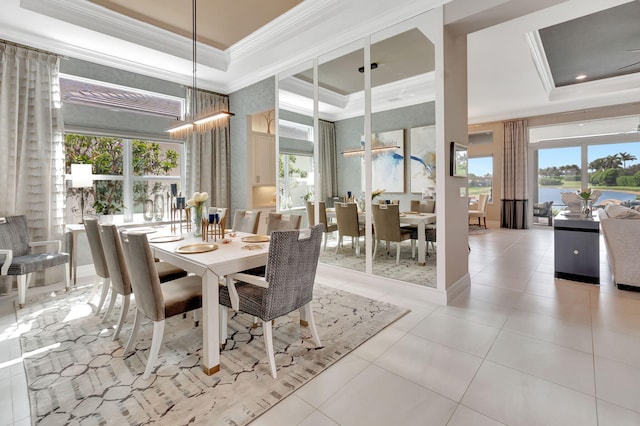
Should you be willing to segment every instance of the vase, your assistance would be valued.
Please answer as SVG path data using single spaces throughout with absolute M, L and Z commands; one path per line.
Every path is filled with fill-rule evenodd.
M 198 237 L 202 237 L 202 224 L 203 206 L 193 206 L 192 216 L 193 218 L 193 226 L 192 228 L 193 236 Z
M 592 204 L 591 200 L 583 200 L 582 207 L 581 211 L 584 218 L 592 218 Z
M 147 222 L 152 221 L 153 217 L 153 213 L 154 207 L 153 201 L 150 199 L 148 199 L 144 201 L 143 208 L 143 218 L 145 222 Z
M 164 217 L 164 199 L 163 195 L 158 193 L 154 196 L 154 200 L 153 204 L 154 208 L 154 217 L 156 221 L 162 221 Z

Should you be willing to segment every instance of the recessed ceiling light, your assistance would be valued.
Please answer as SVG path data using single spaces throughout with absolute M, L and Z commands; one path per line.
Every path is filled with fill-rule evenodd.
M 577 76 L 574 78 L 577 80 L 582 80 L 587 78 L 587 75 L 583 74 L 581 74 Z

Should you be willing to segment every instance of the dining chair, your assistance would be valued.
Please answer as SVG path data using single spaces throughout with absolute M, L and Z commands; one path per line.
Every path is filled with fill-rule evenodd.
M 118 295 L 122 296 L 123 300 L 121 311 L 117 326 L 112 340 L 116 340 L 126 319 L 129 307 L 132 290 L 129 272 L 125 258 L 125 256 L 118 230 L 115 225 L 100 225 L 100 234 L 105 258 L 111 281 L 111 300 L 103 318 L 102 323 L 106 320 L 111 312 Z M 157 274 L 161 283 L 187 276 L 187 272 L 167 262 L 159 261 L 155 263 Z
M 201 276 L 191 275 L 169 281 L 161 285 L 154 260 L 153 254 L 149 245 L 146 234 L 122 233 L 121 237 L 131 282 L 131 286 L 135 296 L 136 310 L 132 332 L 124 351 L 125 354 L 132 350 L 142 321 L 144 317 L 153 321 L 153 336 L 146 366 L 142 377 L 147 380 L 157 359 L 164 332 L 166 318 L 202 308 L 202 285 Z
M 410 200 L 410 209 L 412 212 L 425 213 L 435 213 L 436 200 Z M 425 228 L 426 254 L 429 255 L 429 242 L 433 250 L 435 250 L 436 234 L 436 229 L 435 225 L 426 225 Z M 411 232 L 411 239 L 418 241 L 418 229 L 417 225 L 410 224 L 401 226 Z
M 373 252 L 374 259 L 377 251 L 378 240 L 382 240 L 387 242 L 387 250 L 389 250 L 389 242 L 396 242 L 396 265 L 399 265 L 401 242 L 405 240 L 411 239 L 411 232 L 405 229 L 400 227 L 399 205 L 390 204 L 388 205 L 372 205 L 372 214 L 375 233 L 375 242 Z M 411 240 L 412 250 L 412 258 L 415 257 L 415 240 Z
M 326 205 L 324 201 L 319 201 L 319 223 L 324 226 L 324 250 L 326 250 L 327 241 L 329 232 L 330 234 L 338 230 L 337 223 L 333 223 L 329 222 L 327 217 L 326 210 Z M 312 226 L 316 224 L 315 217 L 315 206 L 313 202 L 307 200 L 306 205 L 309 226 Z
M 270 235 L 272 231 L 283 230 L 296 230 L 300 228 L 302 216 L 298 215 L 285 215 L 278 213 L 269 213 L 266 231 L 267 235 Z
M 236 210 L 234 215 L 233 230 L 235 231 L 248 233 L 252 234 L 256 234 L 259 226 L 260 211 L 256 211 Z
M 301 323 L 308 323 L 315 346 L 320 348 L 321 344 L 316 327 L 311 304 L 323 230 L 322 224 L 300 230 L 272 232 L 265 276 L 258 276 L 242 273 L 232 274 L 227 277 L 227 285 L 219 287 L 220 319 L 220 341 L 224 343 L 227 337 L 227 328 L 228 308 L 260 318 L 262 322 L 264 341 L 272 377 L 277 378 L 273 344 L 272 320 L 297 310 L 301 311 Z
M 336 254 L 342 245 L 342 239 L 346 236 L 351 237 L 352 244 L 355 248 L 356 254 L 360 255 L 360 237 L 365 235 L 365 225 L 359 223 L 357 208 L 355 203 L 334 203 L 338 232 L 338 243 L 336 249 Z
M 70 259 L 70 255 L 61 251 L 61 240 L 32 242 L 30 238 L 26 216 L 22 215 L 0 217 L 0 276 L 12 275 L 17 277 L 18 295 L 18 303 L 20 308 L 24 307 L 26 299 L 26 290 L 33 272 L 42 271 L 51 267 L 68 264 Z M 43 253 L 33 252 L 31 248 L 53 246 L 56 250 Z M 69 289 L 69 270 L 65 265 L 64 269 L 65 277 L 65 290 Z
M 87 301 L 87 304 L 92 300 L 102 282 L 102 288 L 99 301 L 96 307 L 95 315 L 99 315 L 110 289 L 110 276 L 105 257 L 97 218 L 84 218 L 84 224 L 85 230 L 94 267 L 96 274 L 93 287 Z
M 474 218 L 478 218 L 478 226 L 480 227 L 484 226 L 485 230 L 487 228 L 486 223 L 486 209 L 488 198 L 488 194 L 480 194 L 478 200 L 477 209 L 469 209 L 469 219 Z M 481 219 L 483 220 L 483 224 L 481 224 Z
M 435 200 L 423 200 L 425 201 L 417 200 L 410 200 L 410 210 L 414 212 L 425 213 L 435 213 Z

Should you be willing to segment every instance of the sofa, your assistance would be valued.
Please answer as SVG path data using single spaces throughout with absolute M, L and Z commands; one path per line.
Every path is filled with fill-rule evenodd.
M 640 262 L 638 256 L 640 252 L 640 211 L 621 205 L 609 204 L 598 210 L 598 213 L 603 234 L 610 268 L 612 272 L 615 284 L 622 290 L 640 291 Z

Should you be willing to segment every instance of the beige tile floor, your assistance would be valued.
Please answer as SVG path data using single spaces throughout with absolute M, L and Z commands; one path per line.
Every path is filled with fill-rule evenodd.
M 546 425 L 640 425 L 640 293 L 621 292 L 612 286 L 604 249 L 601 243 L 601 286 L 553 279 L 553 233 L 547 227 L 523 231 L 492 229 L 490 233 L 470 236 L 471 253 L 469 267 L 472 280 L 472 288 L 446 307 L 421 301 L 420 290 L 410 286 L 379 287 L 370 282 L 346 283 L 319 275 L 318 281 L 410 308 L 411 312 L 357 349 L 255 421 L 254 425 Z M 0 400 L 1 424 L 29 424 L 26 384 L 21 363 L 12 295 L 0 298 Z

